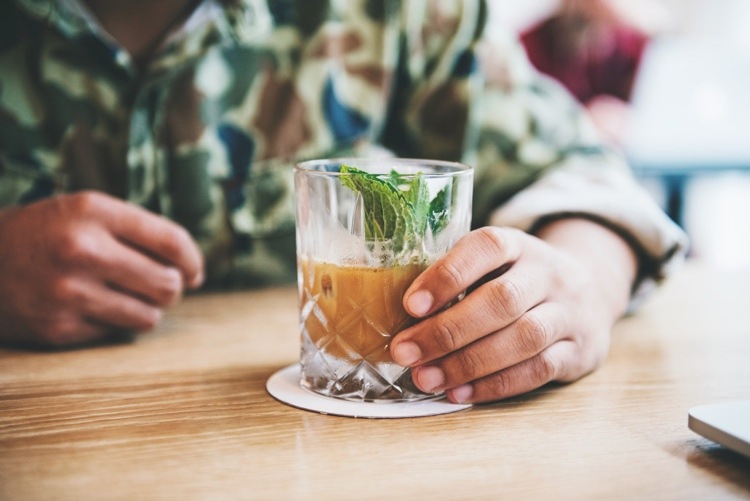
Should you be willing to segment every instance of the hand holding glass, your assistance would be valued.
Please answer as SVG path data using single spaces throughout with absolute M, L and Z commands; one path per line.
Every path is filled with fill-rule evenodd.
M 452 247 L 470 228 L 473 181 L 471 168 L 463 164 L 428 160 L 379 158 L 364 159 L 315 160 L 298 164 L 295 173 L 297 212 L 297 245 L 301 346 L 301 386 L 322 395 L 358 401 L 413 401 L 435 398 L 436 394 L 424 394 L 412 383 L 410 370 L 394 363 L 390 355 L 390 341 L 394 335 L 417 321 L 403 309 L 402 301 L 405 291 L 423 270 Z

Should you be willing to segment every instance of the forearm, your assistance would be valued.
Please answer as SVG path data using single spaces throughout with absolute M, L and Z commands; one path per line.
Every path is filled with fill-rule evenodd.
M 591 270 L 591 276 L 595 279 L 604 303 L 609 307 L 613 322 L 626 311 L 638 269 L 638 259 L 632 247 L 621 237 L 603 225 L 581 218 L 565 218 L 554 221 L 540 229 L 536 235 L 554 247 L 577 259 Z

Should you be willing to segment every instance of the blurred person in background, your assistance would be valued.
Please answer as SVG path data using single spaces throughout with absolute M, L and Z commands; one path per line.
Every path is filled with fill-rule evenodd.
M 588 110 L 595 123 L 608 139 L 617 144 L 621 143 L 627 122 L 628 104 L 640 61 L 650 39 L 660 30 L 665 29 L 664 25 L 652 21 L 664 18 L 664 12 L 659 9 L 656 3 L 644 1 L 596 0 L 560 0 L 558 6 L 548 15 L 521 33 L 521 40 L 533 65 L 539 70 L 562 83 Z M 651 19 L 651 23 L 644 22 L 646 15 Z

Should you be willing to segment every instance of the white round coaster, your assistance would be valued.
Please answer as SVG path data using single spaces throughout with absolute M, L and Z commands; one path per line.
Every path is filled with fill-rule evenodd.
M 427 401 L 390 403 L 386 402 L 357 402 L 322 396 L 305 389 L 299 384 L 300 374 L 300 364 L 294 364 L 278 371 L 269 378 L 266 384 L 266 388 L 270 395 L 284 403 L 297 408 L 333 415 L 360 418 L 398 418 L 421 417 L 451 413 L 470 408 L 471 404 L 452 404 L 443 399 Z

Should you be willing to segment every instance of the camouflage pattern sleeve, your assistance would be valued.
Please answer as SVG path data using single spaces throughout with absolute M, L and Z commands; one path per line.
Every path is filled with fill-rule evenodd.
M 518 46 L 509 43 L 487 51 L 486 4 L 480 0 L 203 0 L 182 27 L 171 33 L 144 69 L 136 66 L 127 52 L 106 34 L 80 0 L 10 0 L 2 3 L 0 19 L 0 208 L 76 190 L 100 190 L 168 216 L 187 228 L 197 238 L 207 259 L 209 283 L 223 286 L 254 284 L 293 279 L 295 272 L 292 167 L 300 159 L 362 154 L 381 144 L 397 155 L 462 160 L 476 166 L 475 224 L 498 223 L 531 226 L 543 216 L 522 209 L 530 205 L 517 196 L 555 172 L 577 165 L 617 180 L 628 170 L 617 156 L 600 145 L 571 98 L 533 73 Z M 651 224 L 650 215 L 639 214 L 627 231 L 642 239 L 641 225 Z M 508 217 L 496 210 L 507 205 L 513 209 Z M 558 214 L 565 204 L 546 209 Z

